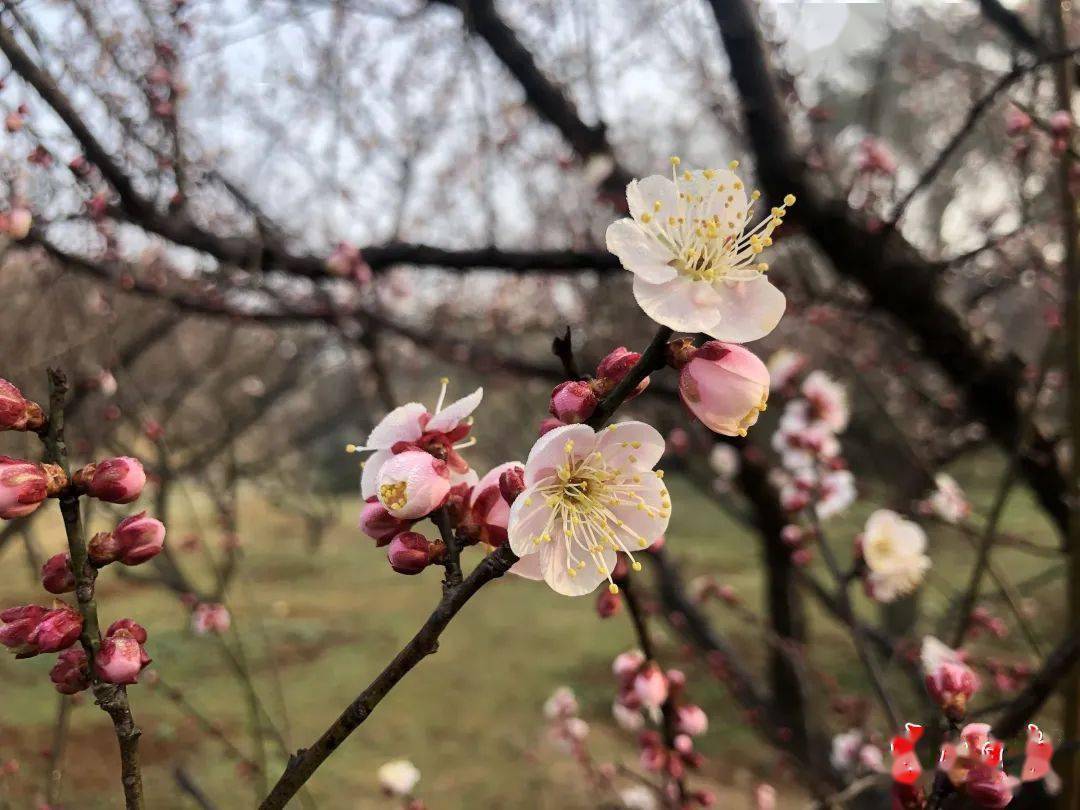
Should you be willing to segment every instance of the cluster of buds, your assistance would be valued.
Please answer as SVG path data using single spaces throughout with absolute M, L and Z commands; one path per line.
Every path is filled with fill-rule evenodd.
M 135 683 L 139 672 L 151 661 L 143 647 L 148 637 L 145 629 L 130 619 L 121 619 L 109 626 L 104 638 L 84 637 L 80 649 L 74 646 L 84 634 L 83 612 L 58 599 L 51 608 L 31 604 L 0 611 L 0 642 L 21 659 L 47 653 L 61 653 L 49 676 L 60 693 L 70 695 L 88 688 L 95 682 L 125 685 Z M 147 479 L 140 461 L 127 457 L 112 458 L 81 468 L 69 478 L 60 466 L 0 457 L 0 517 L 8 519 L 29 515 L 48 497 L 88 495 L 110 503 L 127 504 L 139 498 Z M 68 551 L 51 556 L 41 567 L 42 589 L 54 595 L 77 593 L 80 606 L 92 598 L 97 570 L 113 562 L 136 566 L 156 556 L 163 549 L 165 525 L 142 512 L 122 520 L 113 531 L 99 533 L 87 544 L 85 566 L 77 571 Z M 40 406 L 26 399 L 14 385 L 0 378 L 0 429 L 43 432 L 47 422 Z
M 541 433 L 561 425 L 582 423 L 592 416 L 601 399 L 611 392 L 626 376 L 640 359 L 640 354 L 629 350 L 625 347 L 618 347 L 612 351 L 598 364 L 595 376 L 589 379 L 564 381 L 554 388 L 551 395 L 549 409 L 552 419 L 543 423 Z M 630 399 L 640 395 L 647 387 L 650 380 L 646 376 L 626 398 Z
M 972 612 L 969 633 L 969 637 L 976 638 L 980 635 L 986 633 L 998 639 L 1004 639 L 1008 634 L 1008 625 L 1001 617 L 993 615 L 985 606 L 977 606 Z
M 1021 783 L 1045 780 L 1050 784 L 1057 779 L 1050 766 L 1054 747 L 1035 725 L 1028 726 L 1028 739 L 1020 780 L 1008 775 L 1003 768 L 1004 744 L 992 736 L 990 726 L 983 723 L 972 723 L 963 727 L 957 740 L 946 742 L 941 748 L 938 761 L 938 771 L 943 777 L 945 786 L 965 798 L 971 806 L 988 810 L 1001 810 L 1012 802 L 1015 790 Z M 908 723 L 905 734 L 892 738 L 892 767 L 894 806 L 907 810 L 922 810 L 927 807 L 925 793 L 919 784 L 922 771 L 914 746 L 922 735 L 922 727 Z
M 668 364 L 679 372 L 679 394 L 683 403 L 693 416 L 713 432 L 727 436 L 746 436 L 748 431 L 757 421 L 760 413 L 765 411 L 770 388 L 770 376 L 767 367 L 754 353 L 739 344 L 710 341 L 696 348 L 692 340 L 683 338 L 670 342 L 666 348 Z
M 783 527 L 780 534 L 782 543 L 789 549 L 792 562 L 799 566 L 806 566 L 812 561 L 814 548 L 813 544 L 816 538 L 816 533 L 813 527 L 805 527 L 792 523 Z

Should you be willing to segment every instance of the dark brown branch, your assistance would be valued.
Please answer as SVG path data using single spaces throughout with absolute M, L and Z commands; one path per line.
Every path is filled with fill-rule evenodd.
M 1008 739 L 1020 733 L 1061 683 L 1072 672 L 1080 658 L 1080 634 L 1073 633 L 1050 652 L 1039 671 L 1031 678 L 1025 687 L 1008 705 L 1001 713 L 994 725 L 993 734 L 1000 739 Z

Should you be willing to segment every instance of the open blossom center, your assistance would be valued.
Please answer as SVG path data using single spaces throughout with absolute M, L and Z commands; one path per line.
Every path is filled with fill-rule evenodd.
M 600 452 L 594 451 L 585 457 L 575 458 L 573 440 L 564 445 L 564 461 L 547 480 L 540 484 L 525 503 L 530 506 L 532 497 L 543 497 L 550 512 L 545 528 L 531 537 L 534 545 L 553 542 L 553 530 L 557 528 L 566 548 L 567 573 L 572 577 L 591 563 L 599 573 L 611 581 L 611 575 L 603 555 L 606 550 L 627 552 L 633 561 L 633 554 L 623 538 L 630 538 L 640 548 L 647 548 L 656 538 L 644 538 L 613 512 L 615 508 L 628 506 L 644 512 L 650 517 L 668 518 L 670 505 L 666 489 L 662 489 L 662 500 L 659 508 L 649 505 L 640 493 L 643 489 L 641 475 L 624 476 L 622 470 L 608 466 Z M 637 442 L 624 443 L 631 451 Z M 636 561 L 632 564 L 636 570 L 641 566 Z M 634 462 L 636 457 L 629 455 L 629 461 Z M 650 471 L 646 475 L 660 475 Z M 618 590 L 613 582 L 610 588 Z
M 404 480 L 399 482 L 389 483 L 382 484 L 379 489 L 379 499 L 387 508 L 399 510 L 404 508 L 408 504 L 407 491 L 407 484 Z

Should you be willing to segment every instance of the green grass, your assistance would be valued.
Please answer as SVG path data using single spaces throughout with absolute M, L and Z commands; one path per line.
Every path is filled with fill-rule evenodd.
M 563 599 L 541 586 L 509 577 L 483 589 L 444 634 L 439 651 L 411 673 L 317 774 L 309 789 L 318 807 L 331 810 L 393 806 L 378 793 L 374 771 L 389 758 L 409 757 L 424 773 L 418 792 L 436 808 L 497 807 L 568 808 L 598 806 L 575 764 L 545 740 L 541 703 L 560 684 L 574 687 L 593 730 L 589 742 L 598 760 L 634 762 L 634 747 L 611 720 L 611 658 L 634 644 L 628 620 L 621 616 L 603 622 L 595 616 L 592 598 Z M 418 628 L 440 595 L 438 569 L 410 579 L 390 572 L 382 553 L 354 529 L 360 504 L 344 500 L 341 519 L 315 554 L 304 546 L 301 522 L 246 492 L 240 517 L 246 555 L 230 601 L 258 693 L 294 748 L 312 741 Z M 149 627 L 153 669 L 216 722 L 242 751 L 251 750 L 244 691 L 224 660 L 216 639 L 195 637 L 189 632 L 187 610 L 160 588 L 124 582 L 107 570 L 100 579 L 99 600 L 104 623 L 128 615 Z M 215 743 L 149 684 L 129 690 L 140 727 L 150 808 L 194 808 L 176 789 L 171 769 L 181 763 L 221 808 L 254 806 L 254 787 Z M 0 782 L 16 808 L 31 807 L 42 785 L 57 699 L 46 676 L 53 656 L 25 661 L 0 658 L 0 759 L 18 758 L 22 770 Z M 756 739 L 720 688 L 656 622 L 666 661 L 691 673 L 691 693 L 710 713 L 712 728 L 700 745 L 710 760 L 697 782 L 718 789 L 731 807 L 746 806 L 755 779 L 777 781 L 776 756 Z M 668 544 L 688 575 L 709 572 L 735 587 L 755 611 L 760 603 L 760 555 L 756 539 L 685 482 L 672 479 L 675 508 Z M 107 718 L 84 697 L 76 708 L 63 780 L 65 807 L 87 809 L 119 807 L 114 745 Z M 854 688 L 865 685 L 846 637 L 813 611 L 812 665 Z M 923 596 L 934 612 L 969 569 L 970 551 L 955 535 L 934 529 L 931 542 L 939 580 Z M 716 606 L 712 616 L 758 670 L 765 655 L 759 628 Z M 41 599 L 16 550 L 9 550 L 0 605 Z M 1053 537 L 1025 495 L 1014 502 L 1008 527 L 1049 545 Z M 183 501 L 169 533 L 173 541 L 213 525 L 206 505 Z M 982 503 L 994 487 L 993 459 L 964 470 Z M 845 548 L 870 507 L 830 524 L 834 545 Z M 1017 578 L 1048 563 L 1004 551 L 997 559 Z M 49 554 L 61 549 L 59 517 L 49 514 L 47 540 Z M 180 558 L 193 572 L 205 568 L 199 552 L 183 552 Z M 279 774 L 284 760 L 269 746 L 271 776 Z M 277 684 L 288 708 L 286 723 Z M 901 689 L 906 705 L 918 705 Z

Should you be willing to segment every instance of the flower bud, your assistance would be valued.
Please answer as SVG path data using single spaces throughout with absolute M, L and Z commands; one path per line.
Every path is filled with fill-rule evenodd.
M 6 231 L 8 236 L 15 240 L 21 240 L 26 238 L 30 231 L 32 223 L 32 216 L 29 210 L 23 207 L 17 207 L 9 211 L 7 217 L 7 224 Z
M 211 633 L 222 633 L 228 630 L 231 624 L 231 617 L 228 611 L 223 605 L 215 603 L 199 603 L 194 607 L 192 615 L 192 628 L 197 635 L 205 635 Z
M 75 577 L 71 565 L 70 555 L 66 553 L 60 553 L 48 559 L 43 565 L 41 571 L 41 577 L 42 585 L 47 592 L 54 594 L 61 594 L 74 591 L 76 586 Z
M 80 636 L 83 625 L 83 619 L 79 612 L 69 606 L 59 603 L 63 606 L 48 611 L 43 615 L 30 635 L 28 641 L 39 653 L 56 652 L 70 647 Z
M 1029 115 L 1015 107 L 1010 107 L 1006 113 L 1006 131 L 1009 136 L 1016 136 L 1025 133 L 1031 129 L 1033 122 Z
M 31 636 L 44 615 L 48 612 L 46 608 L 36 605 L 25 605 L 7 609 L 0 613 L 0 643 L 9 648 L 18 657 L 30 657 L 38 653 L 36 646 L 30 642 Z
M 538 431 L 538 436 L 542 436 L 551 430 L 563 426 L 564 423 L 553 417 L 547 417 L 541 421 Z
M 119 557 L 120 551 L 120 544 L 114 532 L 97 532 L 90 540 L 88 544 L 88 557 L 92 565 L 99 568 L 116 561 Z
M 620 594 L 611 592 L 605 588 L 600 590 L 596 605 L 596 609 L 598 616 L 602 619 L 610 618 L 618 613 L 622 606 L 622 599 Z
M 517 497 L 526 487 L 524 477 L 524 467 L 518 465 L 501 473 L 499 480 L 499 486 L 500 492 L 503 498 L 508 504 L 512 506 Z
M 48 495 L 48 486 L 49 478 L 41 465 L 0 455 L 0 518 L 9 519 L 26 516 L 35 511 Z
M 385 547 L 396 534 L 411 529 L 412 521 L 398 518 L 389 513 L 374 495 L 373 496 L 366 501 L 361 513 L 360 528 L 365 534 L 376 541 L 376 547 Z
M 587 382 L 574 380 L 568 380 L 555 387 L 552 392 L 549 410 L 551 415 L 565 424 L 575 424 L 583 422 L 592 415 L 598 404 L 597 396 Z
M 131 566 L 140 564 L 156 556 L 163 548 L 166 532 L 165 526 L 158 520 L 146 517 L 146 513 L 142 512 L 126 518 L 119 523 L 113 533 L 117 546 L 117 560 L 124 565 Z
M 122 630 L 128 633 L 141 644 L 145 644 L 148 638 L 148 634 L 145 628 L 130 618 L 122 618 L 112 623 L 107 630 L 105 636 L 111 636 Z
M 138 675 L 144 665 L 144 653 L 139 642 L 128 629 L 120 628 L 103 639 L 94 660 L 94 672 L 100 680 L 119 685 L 136 684 Z
M 1048 120 L 1049 129 L 1054 136 L 1064 136 L 1068 134 L 1072 123 L 1071 114 L 1065 110 L 1059 110 L 1052 113 Z
M 645 658 L 642 652 L 638 650 L 631 650 L 620 654 L 613 661 L 612 669 L 613 673 L 618 680 L 625 682 L 630 682 L 637 674 L 641 669 L 645 662 Z
M 89 465 L 76 474 L 76 482 L 84 486 L 89 495 L 100 500 L 112 503 L 123 504 L 131 503 L 139 497 L 146 482 L 146 476 L 142 465 L 137 459 L 129 457 L 117 457 L 104 460 L 95 465 Z
M 390 514 L 398 518 L 415 520 L 427 516 L 443 504 L 451 487 L 447 463 L 420 450 L 408 450 L 392 457 L 383 464 L 378 475 L 377 498 Z
M 596 375 L 598 383 L 605 394 L 617 385 L 631 370 L 641 358 L 640 353 L 631 351 L 624 346 L 620 346 L 608 354 L 598 365 Z M 627 401 L 641 394 L 649 385 L 649 378 L 645 377 L 627 397 Z
M 684 403 L 693 414 L 712 431 L 727 436 L 745 436 L 748 429 L 757 421 L 759 413 L 765 408 L 769 390 L 769 373 L 764 363 L 751 352 L 739 345 L 710 341 L 695 352 L 691 360 L 684 365 L 680 371 L 679 392 Z
M 428 539 L 419 533 L 409 531 L 399 533 L 391 541 L 387 549 L 387 557 L 392 569 L 398 573 L 409 575 L 420 574 L 431 562 L 432 545 Z
M 932 636 L 926 636 L 923 641 L 920 656 L 928 692 L 948 718 L 954 722 L 960 722 L 965 715 L 968 702 L 978 689 L 980 684 L 977 674 L 965 664 L 960 654 Z
M 26 399 L 18 388 L 8 381 L 0 378 L 0 430 L 34 431 L 40 429 L 45 423 L 44 413 L 38 404 Z
M 90 673 L 86 654 L 81 647 L 72 647 L 61 652 L 49 675 L 57 691 L 62 694 L 71 695 L 86 690 L 90 685 Z
M 972 802 L 979 807 L 989 810 L 1000 810 L 1005 807 L 1011 802 L 1013 797 L 1012 788 L 1008 777 L 1002 768 L 985 764 L 978 764 L 968 772 L 964 784 L 964 791 Z
M 647 662 L 634 678 L 633 685 L 634 692 L 644 707 L 651 709 L 657 709 L 667 700 L 669 689 L 667 679 L 658 665 L 653 662 Z
M 702 708 L 696 705 L 689 704 L 678 707 L 677 718 L 678 730 L 682 733 L 693 737 L 700 736 L 708 731 L 708 717 Z

